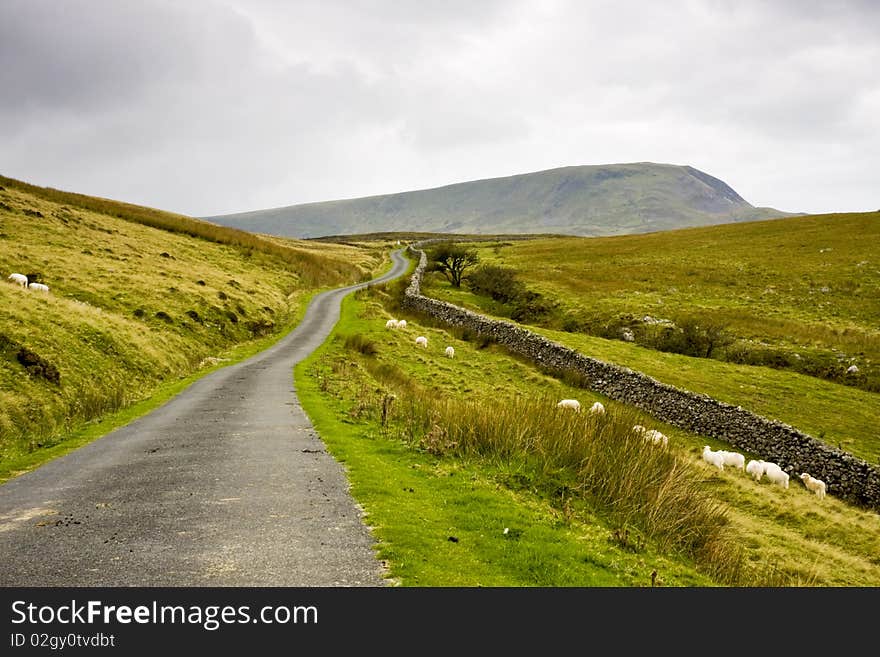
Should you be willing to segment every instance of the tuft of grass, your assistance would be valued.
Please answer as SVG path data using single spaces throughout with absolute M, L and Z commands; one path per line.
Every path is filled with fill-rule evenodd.
M 373 356 L 378 353 L 378 349 L 376 343 L 361 334 L 354 334 L 347 337 L 346 338 L 344 343 L 346 348 L 364 355 Z

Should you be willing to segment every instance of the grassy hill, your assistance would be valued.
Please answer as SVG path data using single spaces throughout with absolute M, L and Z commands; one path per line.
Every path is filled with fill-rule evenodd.
M 272 339 L 291 327 L 314 291 L 368 278 L 389 262 L 381 244 L 368 248 L 263 237 L 158 210 L 31 185 L 0 176 L 0 381 L 0 469 L 8 470 L 18 460 L 34 461 L 34 454 L 63 442 L 86 424 L 152 396 L 161 387 L 228 360 L 231 348 Z M 49 295 L 24 289 L 6 280 L 12 271 L 49 285 Z
M 649 232 L 684 227 L 761 219 L 786 215 L 775 209 L 753 207 L 724 182 L 692 167 L 649 163 L 634 163 L 594 166 L 575 166 L 519 175 L 460 183 L 431 189 L 353 199 L 313 203 L 209 217 L 208 221 L 255 232 L 298 237 L 396 231 L 417 231 L 476 234 L 509 233 L 540 233 L 578 235 L 611 235 Z
M 760 365 L 797 372 L 875 392 L 880 390 L 880 213 L 849 213 L 811 216 L 609 238 L 571 238 L 502 243 L 474 243 L 483 264 L 510 268 L 527 289 L 539 294 L 548 307 L 541 313 L 519 308 L 520 319 L 551 329 L 615 340 L 627 338 L 642 346 L 694 356 L 700 344 L 715 359 L 745 365 Z M 496 315 L 516 315 L 512 308 L 482 295 L 463 300 Z M 705 341 L 709 331 L 716 331 L 714 347 Z M 672 327 L 687 328 L 689 343 Z
M 399 311 L 401 285 L 362 291 L 346 301 L 334 338 L 296 369 L 297 388 L 304 406 L 333 455 L 346 465 L 354 496 L 364 508 L 394 582 L 402 586 L 877 586 L 880 582 L 880 517 L 830 497 L 820 501 L 797 480 L 786 491 L 727 468 L 721 473 L 699 460 L 702 445 L 720 446 L 717 441 L 676 429 L 615 402 L 550 377 L 488 342 Z M 647 450 L 626 436 L 634 422 L 663 431 L 670 439 L 668 451 Z M 608 412 L 602 419 L 555 413 L 556 400 L 574 397 L 586 406 L 602 400 Z M 407 329 L 394 331 L 384 328 L 388 317 L 408 319 Z M 415 349 L 414 340 L 419 334 L 428 337 L 428 349 Z M 443 356 L 447 344 L 455 347 L 455 359 Z

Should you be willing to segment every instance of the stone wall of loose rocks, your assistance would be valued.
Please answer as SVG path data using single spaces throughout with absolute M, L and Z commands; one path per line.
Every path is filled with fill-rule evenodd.
M 800 486 L 799 473 L 806 472 L 825 481 L 828 493 L 867 508 L 880 511 L 880 469 L 842 450 L 830 446 L 784 423 L 759 416 L 742 408 L 699 394 L 677 388 L 630 369 L 596 360 L 511 323 L 489 318 L 451 304 L 422 295 L 419 287 L 428 261 L 425 252 L 417 247 L 422 243 L 409 247 L 420 259 L 402 300 L 403 309 L 424 313 L 448 325 L 466 328 L 481 335 L 489 336 L 499 344 L 539 365 L 558 370 L 572 370 L 586 377 L 591 389 L 610 398 L 636 407 L 669 424 L 726 442 L 731 446 L 779 464 L 791 477 L 790 486 Z

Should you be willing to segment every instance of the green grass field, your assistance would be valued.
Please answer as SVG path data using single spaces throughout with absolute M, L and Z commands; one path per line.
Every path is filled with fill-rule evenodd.
M 620 338 L 622 328 L 644 328 L 644 316 L 680 323 L 690 318 L 707 326 L 722 327 L 733 342 L 717 354 L 721 360 L 751 364 L 765 364 L 875 391 L 880 387 L 880 213 L 852 213 L 810 216 L 607 238 L 559 238 L 494 244 L 474 243 L 482 262 L 512 268 L 528 288 L 559 304 L 558 310 L 541 322 L 545 327 L 601 337 Z M 484 302 L 481 308 L 503 314 L 500 309 Z M 846 374 L 852 364 L 860 369 L 857 374 Z

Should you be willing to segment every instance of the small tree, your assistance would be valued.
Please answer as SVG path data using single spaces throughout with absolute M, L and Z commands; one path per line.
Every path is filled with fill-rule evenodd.
M 441 271 L 454 287 L 459 288 L 466 269 L 477 264 L 479 260 L 476 250 L 466 248 L 451 241 L 445 241 L 436 245 L 429 253 L 432 271 Z

